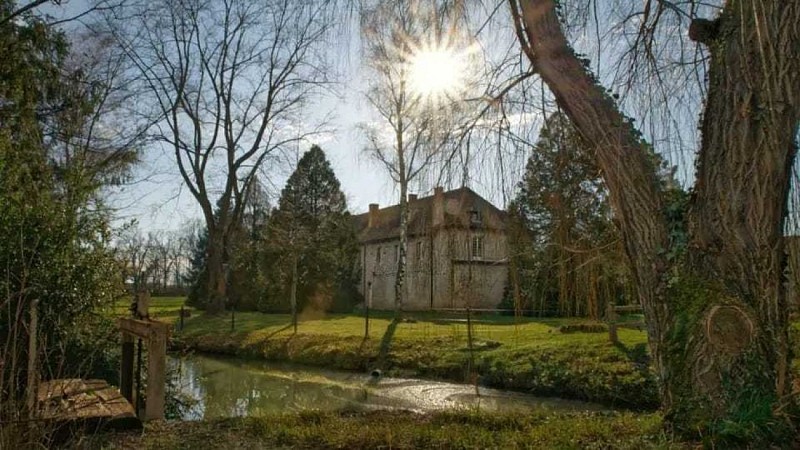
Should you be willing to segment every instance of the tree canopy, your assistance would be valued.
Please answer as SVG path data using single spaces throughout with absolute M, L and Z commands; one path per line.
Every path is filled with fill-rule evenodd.
M 321 148 L 315 145 L 301 157 L 282 191 L 278 203 L 278 207 L 273 213 L 268 233 L 269 245 L 273 247 L 278 263 L 277 268 L 286 289 L 290 287 L 293 261 L 297 261 L 297 298 L 299 311 L 308 308 L 324 311 L 333 308 L 341 310 L 351 308 L 357 298 L 354 275 L 357 250 L 354 227 L 347 209 L 346 199 L 340 188 L 340 184 L 330 164 Z M 284 298 L 288 300 L 288 290 L 283 290 Z

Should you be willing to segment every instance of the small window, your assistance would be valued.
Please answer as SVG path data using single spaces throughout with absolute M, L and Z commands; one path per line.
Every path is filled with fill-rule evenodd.
M 376 265 L 380 265 L 381 259 L 381 247 L 377 247 L 376 252 Z
M 473 236 L 472 239 L 471 248 L 472 258 L 479 259 L 483 258 L 483 238 L 479 236 Z
M 473 223 L 478 224 L 482 222 L 482 219 L 480 211 L 476 210 L 471 210 L 470 213 L 470 222 Z
M 418 241 L 416 244 L 416 259 L 418 262 L 422 260 L 422 241 Z
M 400 259 L 400 256 L 399 245 L 395 245 L 394 247 L 395 257 L 395 263 L 398 264 Z

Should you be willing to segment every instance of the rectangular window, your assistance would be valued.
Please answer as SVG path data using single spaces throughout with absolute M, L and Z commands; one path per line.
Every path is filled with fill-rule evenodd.
M 471 210 L 470 213 L 470 222 L 474 224 L 480 224 L 482 221 L 481 215 L 480 211 L 476 210 Z
M 471 248 L 472 258 L 479 259 L 483 258 L 483 241 L 482 237 L 478 236 L 472 236 L 472 243 Z
M 381 261 L 381 248 L 379 245 L 376 250 L 376 265 L 379 266 Z
M 395 245 L 394 247 L 395 255 L 395 263 L 398 264 L 399 264 L 400 256 L 399 245 Z
M 418 241 L 416 244 L 416 259 L 418 262 L 422 260 L 422 241 Z

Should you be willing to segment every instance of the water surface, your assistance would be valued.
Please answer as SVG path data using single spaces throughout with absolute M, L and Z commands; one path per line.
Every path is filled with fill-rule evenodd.
M 472 385 L 413 379 L 383 377 L 377 378 L 367 374 L 312 368 L 304 366 L 198 355 L 171 359 L 170 363 L 175 370 L 175 377 L 180 392 L 193 400 L 191 406 L 183 415 L 183 419 L 192 420 L 221 417 L 250 416 L 308 410 L 332 411 L 346 408 L 363 410 L 376 409 L 406 409 L 422 412 L 458 408 L 475 408 L 484 411 L 530 411 L 536 409 L 567 411 L 603 410 L 602 406 L 585 402 L 541 397 L 520 393 L 486 388 Z

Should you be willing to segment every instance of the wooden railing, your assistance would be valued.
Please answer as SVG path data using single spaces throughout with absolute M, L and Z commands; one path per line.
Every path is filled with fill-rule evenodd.
M 622 313 L 641 313 L 643 308 L 639 305 L 616 305 L 612 303 L 609 303 L 606 310 L 606 321 L 608 324 L 609 338 L 612 343 L 618 343 L 617 329 L 621 325 L 628 327 L 632 327 L 641 328 L 645 326 L 644 321 L 620 321 L 619 314 Z

